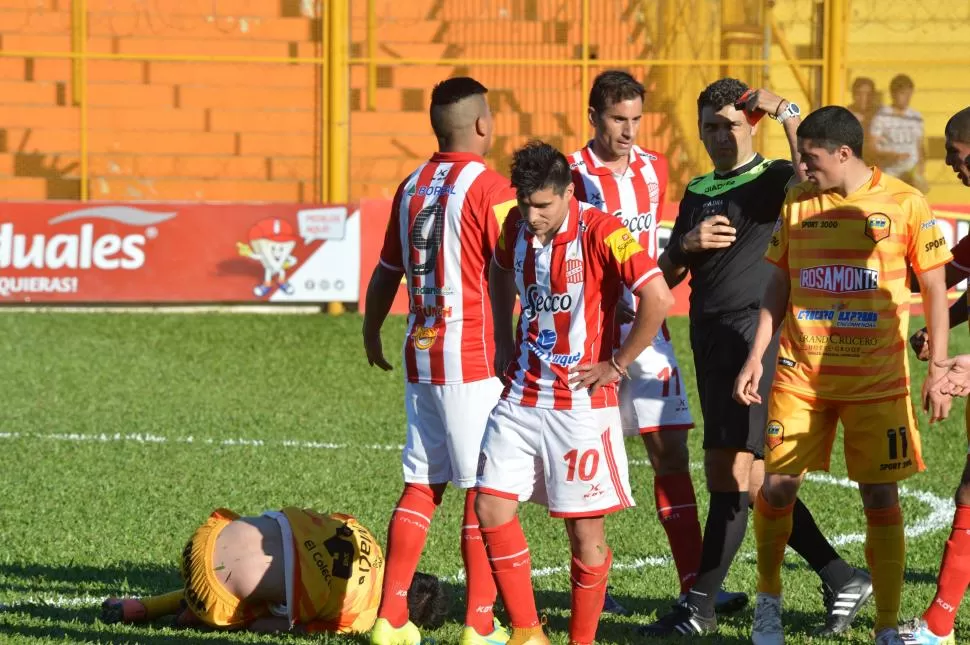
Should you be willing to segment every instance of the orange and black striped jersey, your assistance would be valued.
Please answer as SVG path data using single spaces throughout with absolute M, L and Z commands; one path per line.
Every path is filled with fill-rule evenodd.
M 876 400 L 906 395 L 909 390 L 909 370 L 906 349 L 910 297 L 909 266 L 918 274 L 945 264 L 952 258 L 943 236 L 924 197 L 917 190 L 875 168 L 870 181 L 846 198 L 832 192 L 820 192 L 807 181 L 789 191 L 765 258 L 789 273 L 791 288 L 788 310 L 784 321 L 774 386 L 805 397 L 845 401 Z

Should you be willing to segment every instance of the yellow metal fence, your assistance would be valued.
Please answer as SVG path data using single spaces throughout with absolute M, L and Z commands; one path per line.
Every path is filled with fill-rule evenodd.
M 408 0 L 213 0 L 203 5 L 172 0 L 81 0 L 65 5 L 47 0 L 25 0 L 0 6 L 0 79 L 11 98 L 0 111 L 0 153 L 13 155 L 13 163 L 0 166 L 0 196 L 154 199 L 250 199 L 328 201 L 389 196 L 400 177 L 434 149 L 426 117 L 430 89 L 437 80 L 456 74 L 473 74 L 487 85 L 498 125 L 491 162 L 503 170 L 513 149 L 530 137 L 544 138 L 572 151 L 589 136 L 584 114 L 590 80 L 602 69 L 625 68 L 644 80 L 649 92 L 642 142 L 668 155 L 675 173 L 668 195 L 676 199 L 681 182 L 708 166 L 696 132 L 696 95 L 704 85 L 725 74 L 767 86 L 808 108 L 852 102 L 850 85 L 857 76 L 871 77 L 884 94 L 891 77 L 904 70 L 917 82 L 913 104 L 925 114 L 932 175 L 946 194 L 938 151 L 942 120 L 967 95 L 960 57 L 941 57 L 939 44 L 968 42 L 969 9 L 916 1 L 822 0 Z M 760 147 L 773 156 L 787 155 L 779 129 L 762 128 Z M 51 190 L 51 176 L 70 178 L 77 192 Z M 75 160 L 60 175 L 50 170 L 56 158 Z M 67 71 L 41 66 L 51 59 L 71 62 Z M 17 141 L 30 142 L 37 150 L 14 150 Z M 122 74 L 121 65 L 141 65 Z

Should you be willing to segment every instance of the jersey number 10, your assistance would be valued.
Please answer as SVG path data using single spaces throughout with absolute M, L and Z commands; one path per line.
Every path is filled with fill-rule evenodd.
M 567 464 L 567 468 L 566 481 L 574 481 L 578 473 L 579 481 L 589 481 L 595 477 L 598 466 L 599 458 L 599 452 L 594 449 L 585 450 L 580 457 L 578 449 L 573 449 L 568 452 L 563 457 Z

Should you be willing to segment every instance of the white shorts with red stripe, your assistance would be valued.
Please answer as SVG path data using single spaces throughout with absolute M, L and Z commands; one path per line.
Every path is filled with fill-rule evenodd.
M 445 385 L 438 385 L 406 382 L 405 397 L 407 424 L 407 442 L 402 455 L 404 478 L 406 483 L 435 484 L 450 482 L 462 489 L 475 487 L 477 467 L 483 437 L 490 412 L 500 397 L 503 386 L 498 378 L 491 378 L 468 383 Z
M 575 410 L 557 410 L 528 407 L 502 400 L 494 408 L 489 418 L 478 466 L 478 491 L 509 499 L 546 504 L 552 517 L 589 517 L 602 515 L 634 506 L 618 408 Z
M 695 426 L 687 402 L 687 394 L 665 323 L 652 343 L 628 368 L 629 377 L 620 384 L 619 396 L 623 430 L 626 436 L 633 436 L 664 430 L 689 430 Z M 626 338 L 629 326 L 625 324 L 621 330 L 622 338 Z

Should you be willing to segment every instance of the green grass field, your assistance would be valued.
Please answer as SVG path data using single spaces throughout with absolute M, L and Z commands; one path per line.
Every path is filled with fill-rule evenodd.
M 199 642 L 244 643 L 305 642 L 299 637 L 177 631 L 164 626 L 142 627 L 105 626 L 97 621 L 99 601 L 108 595 L 157 593 L 179 586 L 176 561 L 185 540 L 214 507 L 225 506 L 247 515 L 290 504 L 353 513 L 383 541 L 389 515 L 401 488 L 399 448 L 404 438 L 403 387 L 398 350 L 403 337 L 403 319 L 389 320 L 384 345 L 397 366 L 390 374 L 367 368 L 359 340 L 360 318 L 315 316 L 8 313 L 0 316 L 2 346 L 0 452 L 0 642 L 133 642 L 157 645 Z M 615 596 L 638 613 L 630 619 L 605 615 L 599 630 L 600 643 L 638 643 L 632 627 L 666 610 L 678 587 L 666 540 L 653 511 L 652 476 L 639 440 L 628 442 L 634 491 L 640 507 L 611 517 L 607 527 L 617 564 L 610 579 Z M 939 559 L 953 513 L 950 499 L 966 458 L 962 400 L 945 424 L 922 428 L 928 471 L 907 483 L 903 506 L 909 533 L 907 572 L 901 619 L 920 613 L 933 594 Z M 568 617 L 568 549 L 561 522 L 548 519 L 541 508 L 526 505 L 521 514 L 531 543 L 537 595 L 555 643 L 564 643 Z M 849 562 L 863 566 L 864 520 L 857 492 L 838 481 L 845 475 L 840 450 L 831 481 L 815 480 L 805 486 L 803 498 Z M 450 490 L 432 528 L 421 568 L 448 581 L 452 597 L 451 618 L 443 629 L 427 635 L 438 643 L 457 643 L 462 613 L 459 542 L 461 496 Z M 823 612 L 817 577 L 790 551 L 784 575 L 789 643 L 807 643 Z M 754 549 L 750 531 L 726 587 L 751 592 L 755 582 Z M 670 324 L 690 391 L 691 409 L 699 416 L 684 318 Z M 751 609 L 723 620 L 721 634 L 710 642 L 749 643 Z M 871 642 L 873 609 L 870 603 L 844 642 Z M 702 517 L 707 516 L 702 471 L 694 471 Z M 700 430 L 691 433 L 692 462 L 701 463 Z M 952 333 L 954 351 L 970 351 L 964 330 Z M 970 633 L 967 614 L 957 625 L 958 632 Z M 322 638 L 323 642 L 367 642 L 363 639 Z M 923 365 L 916 366 L 916 381 L 922 383 Z

